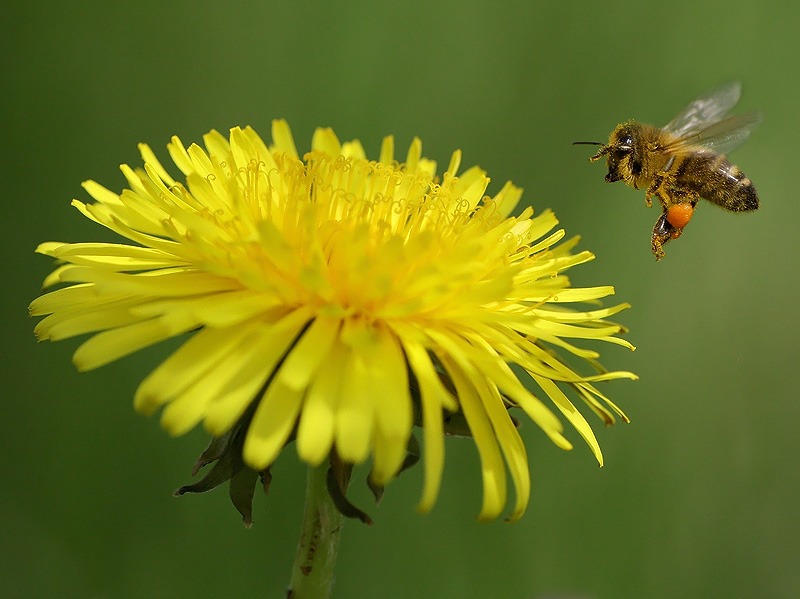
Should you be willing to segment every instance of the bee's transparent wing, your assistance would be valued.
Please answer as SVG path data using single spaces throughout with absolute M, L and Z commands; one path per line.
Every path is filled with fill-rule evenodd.
M 682 138 L 722 120 L 724 116 L 738 101 L 741 94 L 741 86 L 739 82 L 730 82 L 714 89 L 699 97 L 691 103 L 664 127 L 663 131 Z
M 746 140 L 751 132 L 763 119 L 761 112 L 755 112 L 746 114 L 736 115 L 709 125 L 703 129 L 692 131 L 687 135 L 676 139 L 662 148 L 663 152 L 670 153 L 684 151 L 689 147 L 695 148 L 700 147 L 718 154 L 727 154 Z

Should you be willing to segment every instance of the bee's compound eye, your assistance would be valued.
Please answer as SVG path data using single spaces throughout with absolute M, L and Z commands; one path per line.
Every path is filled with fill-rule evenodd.
M 691 219 L 693 215 L 694 208 L 690 202 L 683 202 L 669 207 L 666 217 L 667 222 L 677 229 L 681 229 L 687 225 Z
M 633 141 L 631 135 L 624 135 L 618 140 L 617 145 L 618 147 L 622 147 L 625 149 L 630 149 Z

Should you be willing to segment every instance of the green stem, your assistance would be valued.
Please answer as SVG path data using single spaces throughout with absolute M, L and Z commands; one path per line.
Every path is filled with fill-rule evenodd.
M 322 599 L 330 597 L 333 580 L 333 574 L 343 517 L 334 504 L 327 489 L 326 478 L 329 466 L 326 462 L 317 467 L 309 466 L 307 481 L 307 491 L 304 518 L 296 559 L 293 567 L 290 587 L 287 597 L 291 599 Z

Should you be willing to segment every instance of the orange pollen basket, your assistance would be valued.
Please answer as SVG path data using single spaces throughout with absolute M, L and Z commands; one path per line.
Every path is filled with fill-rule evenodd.
M 694 208 L 690 202 L 684 202 L 669 207 L 666 219 L 669 223 L 669 224 L 678 229 L 681 229 L 687 225 L 691 219 L 694 211 Z

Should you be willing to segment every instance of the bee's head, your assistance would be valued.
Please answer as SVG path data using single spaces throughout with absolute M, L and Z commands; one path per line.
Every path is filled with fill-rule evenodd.
M 596 154 L 589 159 L 593 162 L 599 160 L 602 156 L 607 156 L 608 173 L 604 179 L 608 182 L 613 182 L 621 180 L 629 180 L 639 175 L 642 169 L 641 125 L 634 122 L 628 122 L 617 126 L 611 134 L 607 145 L 597 142 L 575 142 L 575 144 L 587 144 L 603 146 Z

